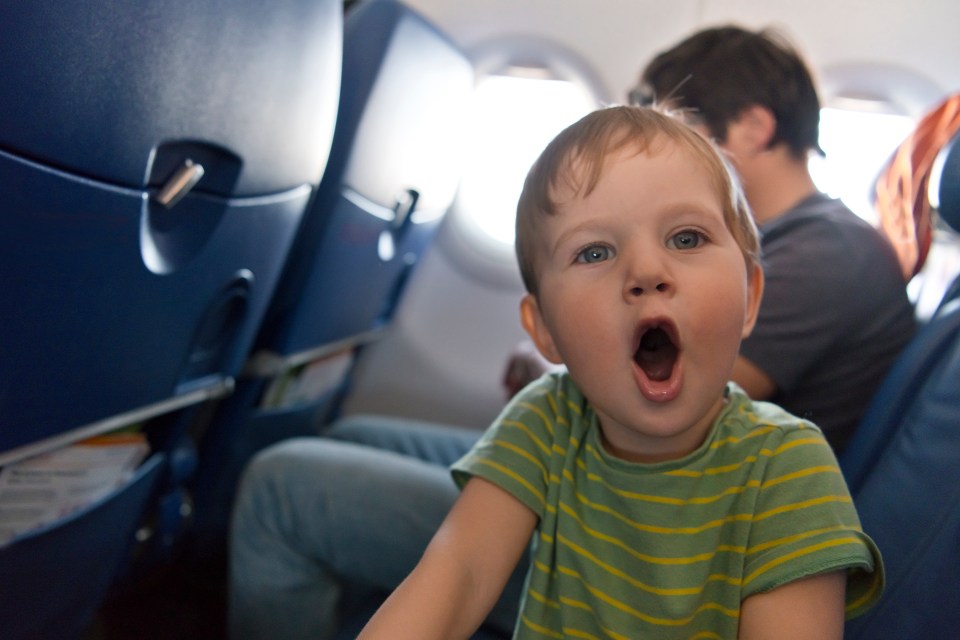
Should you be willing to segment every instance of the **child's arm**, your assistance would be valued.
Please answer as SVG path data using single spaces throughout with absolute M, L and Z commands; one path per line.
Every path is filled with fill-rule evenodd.
M 537 522 L 535 513 L 500 487 L 475 476 L 468 482 L 416 567 L 380 608 L 358 637 L 363 639 L 386 638 L 393 640 L 408 638 L 417 640 L 467 638 L 480 625 L 495 603 L 517 563 L 526 549 Z
M 836 571 L 799 580 L 749 597 L 742 602 L 740 626 L 738 640 L 839 640 L 843 637 L 846 578 L 846 571 Z

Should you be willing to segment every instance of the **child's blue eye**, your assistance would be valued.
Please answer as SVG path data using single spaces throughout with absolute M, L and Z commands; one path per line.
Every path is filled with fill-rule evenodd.
M 692 249 L 698 247 L 704 242 L 705 238 L 700 232 L 689 230 L 679 232 L 671 237 L 667 243 L 677 249 Z
M 609 247 L 602 245 L 590 245 L 580 251 L 577 255 L 576 261 L 583 263 L 596 263 L 604 261 L 608 259 L 612 256 L 612 251 Z

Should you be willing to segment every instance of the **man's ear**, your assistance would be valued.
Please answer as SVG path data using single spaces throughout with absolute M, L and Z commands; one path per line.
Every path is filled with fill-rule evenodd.
M 746 310 L 742 335 L 742 339 L 748 337 L 756 323 L 765 284 L 765 277 L 762 267 L 758 264 L 754 264 L 749 278 L 747 284 L 747 293 Z
M 756 103 L 742 110 L 735 120 L 728 125 L 728 141 L 731 135 L 736 136 L 739 148 L 748 150 L 755 154 L 767 150 L 776 132 L 777 123 L 776 118 L 771 110 Z
M 521 301 L 520 306 L 521 324 L 542 356 L 554 364 L 563 364 L 563 360 L 557 350 L 549 330 L 544 323 L 537 299 L 531 294 L 527 294 Z

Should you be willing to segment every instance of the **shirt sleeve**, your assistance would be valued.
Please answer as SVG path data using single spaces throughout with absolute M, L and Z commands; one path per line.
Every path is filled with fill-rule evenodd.
M 556 401 L 551 389 L 556 379 L 555 375 L 548 374 L 537 382 L 527 387 L 508 404 L 494 423 L 471 450 L 451 467 L 453 478 L 461 489 L 472 476 L 481 477 L 506 490 L 541 517 L 545 508 L 549 476 L 549 468 L 556 423 Z
M 880 597 L 884 582 L 883 564 L 877 546 L 862 530 L 848 489 L 832 452 L 818 429 L 785 431 L 782 439 L 766 451 L 768 457 L 753 519 L 743 578 L 743 597 L 766 591 L 799 579 L 836 570 L 846 570 L 848 575 L 846 612 L 848 619 L 864 612 Z

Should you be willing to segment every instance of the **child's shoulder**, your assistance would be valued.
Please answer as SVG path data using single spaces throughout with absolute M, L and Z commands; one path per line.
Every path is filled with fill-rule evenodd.
M 822 442 L 823 446 L 829 446 L 819 427 L 812 422 L 794 415 L 773 402 L 752 400 L 736 383 L 730 382 L 728 386 L 728 407 L 721 418 L 722 428 L 733 434 L 754 438 L 767 444 L 774 442 L 782 443 L 801 440 Z
M 555 414 L 563 414 L 572 413 L 578 415 L 583 415 L 590 412 L 590 405 L 566 371 L 547 372 L 519 392 L 508 405 L 509 409 L 511 405 L 528 410 L 541 408 Z

